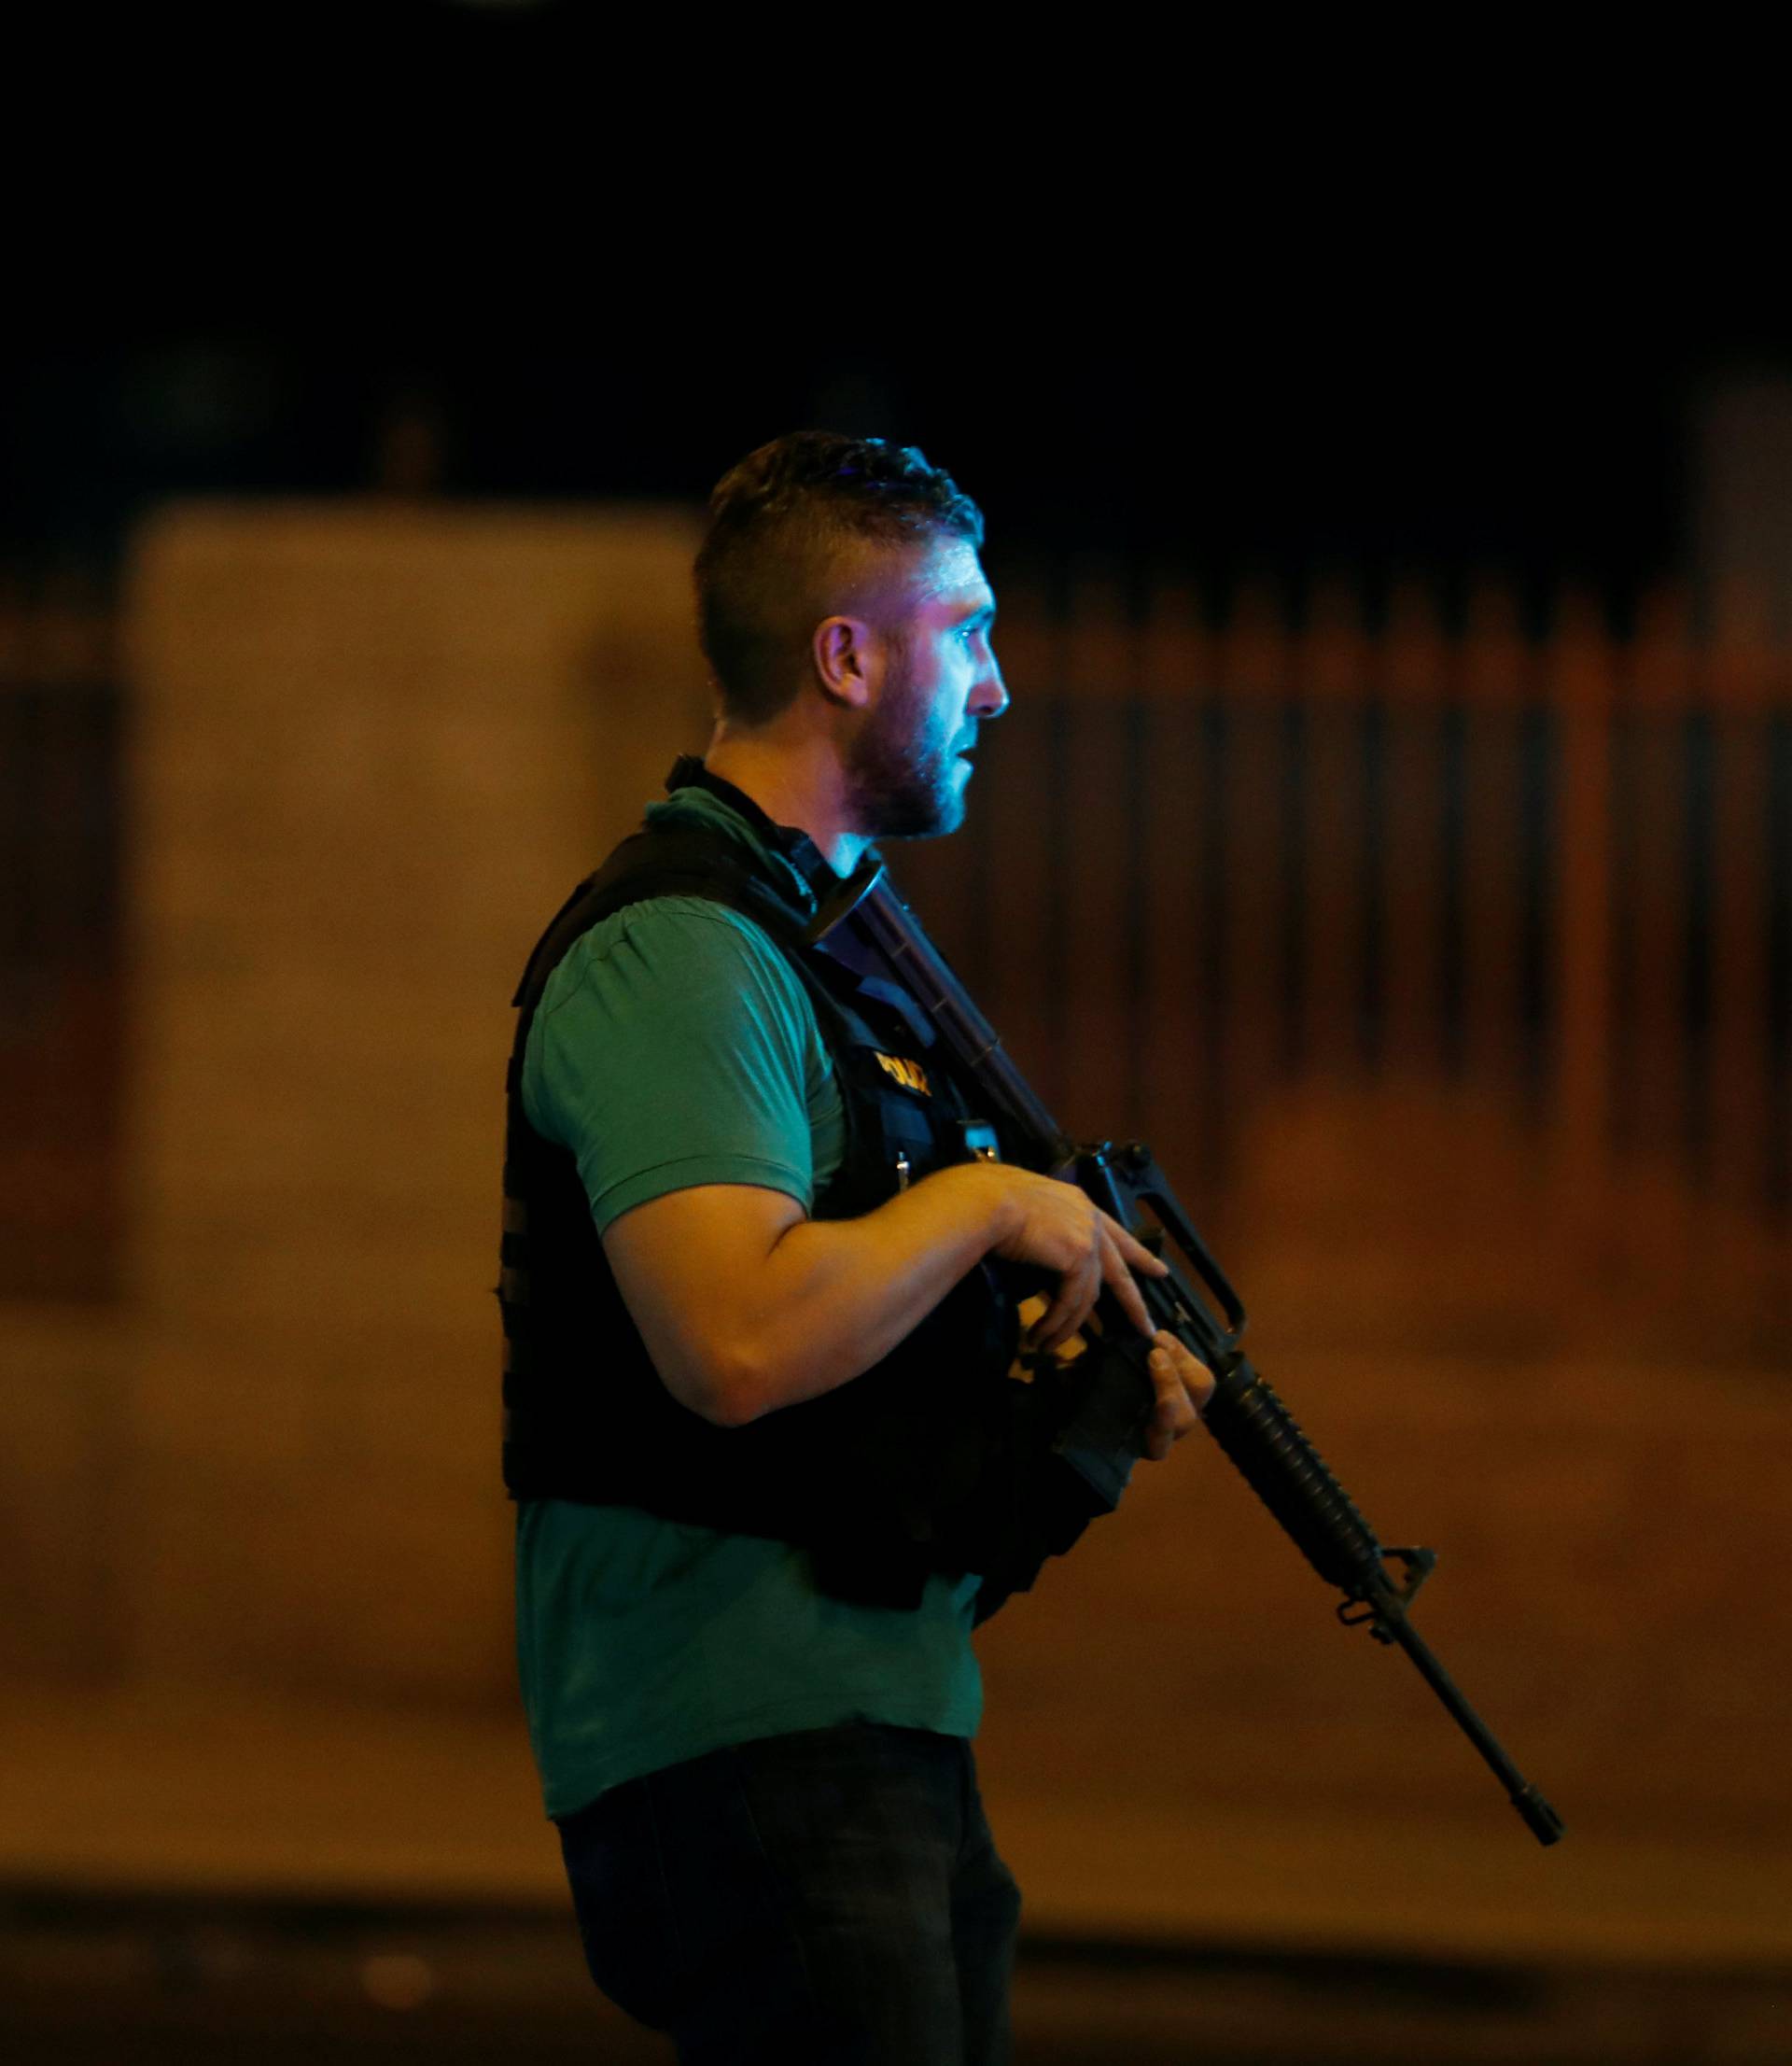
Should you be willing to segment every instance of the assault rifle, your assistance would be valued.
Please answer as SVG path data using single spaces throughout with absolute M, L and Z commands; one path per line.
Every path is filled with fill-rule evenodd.
M 812 941 L 843 921 L 881 954 L 901 984 L 927 1010 L 945 1043 L 1043 1169 L 1078 1185 L 1098 1205 L 1170 1265 L 1168 1275 L 1137 1279 L 1154 1327 L 1171 1329 L 1211 1373 L 1215 1383 L 1202 1423 L 1322 1579 L 1345 1594 L 1336 1612 L 1345 1625 L 1366 1625 L 1375 1640 L 1403 1649 L 1508 1792 L 1509 1800 L 1541 1844 L 1553 1845 L 1562 1834 L 1562 1821 L 1536 1788 L 1523 1778 L 1408 1621 L 1407 1609 L 1435 1564 L 1435 1552 L 1422 1547 L 1384 1547 L 1284 1405 L 1239 1348 L 1247 1315 L 1236 1291 L 1193 1226 L 1145 1144 L 1075 1144 L 1066 1136 L 1003 1051 L 999 1039 L 894 890 L 874 852 L 807 929 Z M 1150 1346 L 1105 1289 L 1095 1310 L 1102 1327 L 1095 1373 L 1056 1445 L 1111 1508 L 1118 1503 L 1135 1457 L 1141 1455 L 1155 1396 L 1146 1363 Z

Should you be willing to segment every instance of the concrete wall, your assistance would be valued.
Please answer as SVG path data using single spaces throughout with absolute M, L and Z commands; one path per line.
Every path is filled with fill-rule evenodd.
M 141 541 L 129 627 L 136 705 L 134 1232 L 142 1331 L 132 1398 L 137 1524 L 131 1622 L 142 1671 L 475 1701 L 511 1698 L 507 1507 L 497 1483 L 497 1201 L 511 993 L 533 937 L 574 882 L 633 823 L 678 750 L 701 746 L 707 725 L 685 587 L 693 534 L 683 512 L 407 513 L 362 508 L 212 507 L 173 511 Z

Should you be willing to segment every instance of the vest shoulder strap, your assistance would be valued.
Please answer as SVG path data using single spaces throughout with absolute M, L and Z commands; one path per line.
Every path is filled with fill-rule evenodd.
M 698 828 L 643 830 L 623 840 L 602 866 L 575 888 L 534 949 L 511 1002 L 514 1007 L 533 1007 L 555 967 L 577 938 L 604 919 L 637 903 L 665 895 L 694 895 L 725 905 L 758 921 L 780 945 L 791 949 L 805 944 L 800 914 L 737 857 L 737 849 L 726 836 Z

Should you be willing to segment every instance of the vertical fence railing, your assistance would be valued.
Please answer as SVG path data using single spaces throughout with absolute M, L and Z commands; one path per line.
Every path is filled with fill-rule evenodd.
M 1220 933 L 1212 921 L 1223 844 L 1211 772 L 1210 712 L 1192 686 L 1211 680 L 1213 641 L 1191 593 L 1169 587 L 1159 593 L 1139 642 L 1137 665 L 1141 718 L 1134 807 L 1139 828 L 1138 878 L 1126 902 L 1141 964 L 1135 1011 L 1133 1100 L 1125 1123 L 1130 1131 L 1153 1130 L 1176 1168 L 1199 1171 L 1221 1133 L 1219 1020 L 1203 1008 L 1217 985 Z
M 1776 682 L 1765 616 L 1755 597 L 1740 593 L 1722 598 L 1701 684 L 1711 777 L 1708 882 L 1710 926 L 1708 1074 L 1711 1186 L 1716 1195 L 1733 1205 L 1765 1202 L 1777 1189 L 1768 1120 L 1771 1110 L 1767 946 L 1771 721 Z
M 1573 596 L 1563 603 L 1543 676 L 1555 735 L 1553 798 L 1553 999 L 1544 1006 L 1545 1021 L 1553 1020 L 1554 1066 L 1549 1090 L 1558 1208 L 1571 1228 L 1592 1222 L 1607 1185 L 1614 1124 L 1611 943 L 1614 930 L 1611 806 L 1614 673 L 1613 647 L 1590 602 Z
M 989 738 L 971 805 L 979 828 L 977 881 L 964 881 L 949 852 L 916 849 L 900 862 L 960 951 L 978 896 L 979 981 L 994 1017 L 1073 1129 L 1151 1131 L 1221 1204 L 1241 1123 L 1278 1088 L 1421 1086 L 1464 1091 L 1530 1131 L 1542 1211 L 1598 1246 L 1645 1171 L 1667 1239 L 1729 1213 L 1696 1258 L 1719 1269 L 1743 1220 L 1769 1242 L 1786 1242 L 1792 1058 L 1792 668 L 1738 598 L 1720 598 L 1701 625 L 1673 591 L 1651 597 L 1621 642 L 1588 597 L 1565 597 L 1546 638 L 1524 637 L 1514 597 L 1492 582 L 1475 585 L 1452 632 L 1421 588 L 1397 590 L 1374 632 L 1342 583 L 1311 593 L 1297 625 L 1273 591 L 1247 588 L 1217 625 L 1172 583 L 1127 608 L 1113 578 L 1091 573 L 1066 583 L 1057 603 L 1006 596 L 1000 649 L 1015 703 Z
M 1526 847 L 1515 829 L 1525 825 L 1527 740 L 1536 733 L 1537 694 L 1533 652 L 1519 636 L 1517 598 L 1494 583 L 1481 583 L 1470 597 L 1457 675 L 1462 826 L 1460 854 L 1460 1038 L 1455 1054 L 1461 1074 L 1498 1096 L 1515 1096 L 1528 1076 L 1533 1051 L 1526 1031 Z
M 124 821 L 120 756 L 122 710 L 109 612 L 96 591 L 76 579 L 34 585 L 0 582 L 0 1296 L 84 1300 L 114 1296 L 120 1268 L 119 1154 L 124 1013 L 119 929 L 120 830 Z
M 1364 980 L 1370 917 L 1365 870 L 1337 864 L 1337 857 L 1362 850 L 1366 795 L 1360 711 L 1367 688 L 1371 654 L 1349 591 L 1332 584 L 1314 597 L 1292 685 L 1304 717 L 1306 806 L 1297 892 L 1304 906 L 1302 990 L 1295 1051 L 1297 1065 L 1312 1075 L 1334 1079 L 1358 1072 L 1365 1060 Z

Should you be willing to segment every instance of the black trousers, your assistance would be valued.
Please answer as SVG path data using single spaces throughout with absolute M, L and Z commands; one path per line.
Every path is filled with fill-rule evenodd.
M 1001 2066 L 1010 2059 L 1009 1989 L 1020 1903 L 1017 1887 L 992 1845 L 967 1739 L 867 1722 L 743 1743 L 623 1783 L 558 1825 L 587 1961 L 599 1989 L 631 2016 L 671 2035 L 685 2066 Z

